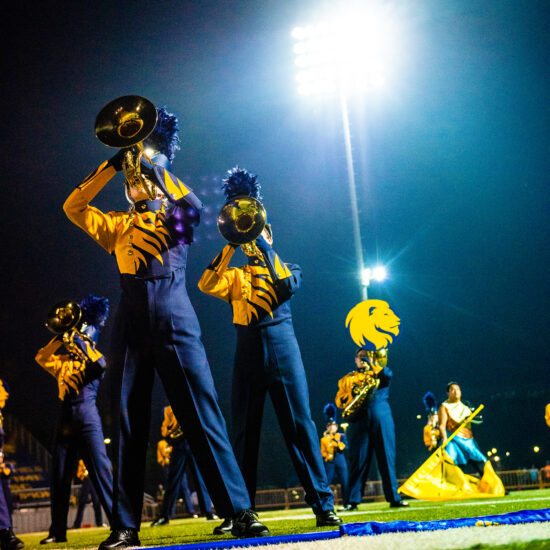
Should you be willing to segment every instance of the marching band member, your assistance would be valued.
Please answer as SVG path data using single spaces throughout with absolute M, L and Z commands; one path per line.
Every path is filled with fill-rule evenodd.
M 250 500 L 228 438 L 225 421 L 220 410 L 210 369 L 200 335 L 199 323 L 187 293 L 185 271 L 187 256 L 202 205 L 193 192 L 162 166 L 169 166 L 178 147 L 177 118 L 163 109 L 158 109 L 158 119 L 153 132 L 143 144 L 156 150 L 151 156 L 154 165 L 142 161 L 141 167 L 144 178 L 156 195 L 152 201 L 144 188 L 127 181 L 126 192 L 131 204 L 130 212 L 103 212 L 89 204 L 123 166 L 124 148 L 110 160 L 104 162 L 73 191 L 64 204 L 64 211 L 72 222 L 82 229 L 110 254 L 115 255 L 120 274 L 122 293 L 113 333 L 114 406 L 113 415 L 116 421 L 114 438 L 115 468 L 112 533 L 100 546 L 101 550 L 139 545 L 139 532 L 143 502 L 145 462 L 150 418 L 154 370 L 158 372 L 177 419 L 185 433 L 217 510 L 233 520 L 232 534 L 236 536 L 262 536 L 270 533 L 250 508 Z
M 426 424 L 423 429 L 423 440 L 425 445 L 429 451 L 433 451 L 437 446 L 440 439 L 439 425 L 438 408 L 436 397 L 432 392 L 427 392 L 423 397 L 423 401 L 425 408 L 428 413 Z
M 10 505 L 10 495 L 6 494 L 7 484 L 0 482 L 0 550 L 20 550 L 24 547 L 24 543 L 13 533 Z M 12 470 L 4 463 L 3 454 L 4 435 L 2 411 L 9 396 L 9 392 L 5 383 L 0 378 L 0 475 L 10 476 Z
M 174 517 L 177 500 L 181 488 L 187 509 L 193 517 L 197 517 L 191 498 L 187 480 L 186 469 L 189 465 L 189 470 L 193 473 L 200 507 L 208 520 L 220 519 L 213 513 L 211 500 L 183 432 L 173 412 L 172 407 L 164 407 L 164 416 L 161 428 L 161 433 L 167 445 L 157 446 L 157 456 L 161 458 L 161 462 L 169 467 L 168 472 L 160 517 L 151 524 L 151 526 L 159 526 L 168 524 L 170 519 Z M 170 452 L 166 452 L 169 447 Z
M 395 468 L 395 429 L 389 401 L 389 387 L 393 374 L 387 365 L 387 350 L 371 351 L 359 348 L 355 354 L 356 369 L 339 380 L 339 388 L 335 401 L 338 408 L 345 409 L 359 394 L 370 377 L 376 378 L 378 384 L 373 396 L 369 396 L 362 403 L 354 416 L 349 419 L 350 424 L 347 431 L 350 465 L 349 493 L 346 498 L 343 510 L 347 511 L 356 510 L 362 499 L 363 490 L 374 451 L 382 480 L 384 495 L 391 507 L 400 507 L 409 505 L 398 493 L 398 486 Z
M 88 501 L 88 497 L 91 497 L 94 513 L 96 526 L 103 527 L 108 527 L 103 521 L 101 507 L 101 503 L 94 488 L 89 476 L 89 473 L 82 459 L 80 459 L 78 463 L 76 477 L 82 482 L 79 494 L 77 511 L 73 525 L 73 529 L 81 528 L 84 511 Z
M 298 344 L 294 332 L 289 299 L 302 283 L 300 266 L 284 263 L 271 247 L 273 240 L 270 226 L 266 225 L 256 243 L 259 252 L 252 251 L 247 265 L 237 268 L 227 266 L 237 245 L 228 244 L 217 256 L 203 274 L 199 282 L 199 290 L 231 304 L 237 337 L 232 384 L 232 424 L 234 432 L 233 442 L 236 456 L 246 481 L 251 501 L 255 502 L 258 453 L 265 396 L 269 392 L 297 474 L 305 491 L 305 499 L 315 512 L 317 526 L 338 525 L 342 522 L 333 511 L 334 501 L 332 492 L 328 484 L 319 447 L 315 425 L 311 417 L 307 382 Z M 228 172 L 229 176 L 224 181 L 224 191 L 228 200 L 243 193 L 256 199 L 260 198 L 260 186 L 255 176 L 237 167 Z M 229 527 L 230 521 L 226 521 L 215 530 L 216 535 Z
M 51 523 L 48 536 L 40 544 L 66 542 L 67 520 L 72 480 L 77 466 L 78 455 L 82 456 L 91 480 L 107 516 L 111 518 L 113 488 L 111 464 L 107 456 L 101 421 L 96 403 L 98 388 L 106 366 L 105 357 L 95 348 L 99 333 L 107 318 L 109 309 L 108 300 L 91 294 L 80 302 L 82 318 L 76 329 L 74 344 L 79 348 L 60 351 L 65 342 L 57 335 L 45 346 L 39 350 L 35 358 L 38 364 L 56 378 L 59 398 L 62 402 L 60 417 L 55 431 L 51 478 Z
M 344 453 L 347 443 L 346 435 L 338 431 L 339 427 L 337 423 L 333 420 L 329 420 L 326 426 L 326 429 L 320 441 L 321 453 L 323 457 L 328 483 L 332 485 L 336 479 L 340 482 L 343 498 L 346 498 L 348 493 L 348 481 L 349 479 L 346 459 Z

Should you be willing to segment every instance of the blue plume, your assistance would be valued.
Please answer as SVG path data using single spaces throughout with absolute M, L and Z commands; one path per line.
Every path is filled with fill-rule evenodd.
M 175 157 L 175 152 L 180 149 L 180 141 L 178 133 L 179 132 L 178 119 L 173 113 L 169 113 L 165 107 L 157 108 L 158 117 L 156 125 L 153 131 L 144 141 L 144 147 L 150 147 L 163 154 L 172 162 Z
M 255 199 L 260 200 L 263 198 L 260 192 L 261 186 L 257 180 L 256 175 L 250 173 L 245 169 L 241 169 L 237 166 L 227 171 L 228 176 L 223 180 L 222 187 L 227 200 L 229 200 L 238 195 L 247 195 Z
M 98 328 L 103 325 L 109 314 L 109 301 L 107 298 L 94 296 L 93 294 L 90 294 L 79 303 L 82 311 L 82 321 L 91 326 Z
M 426 411 L 431 412 L 432 412 L 438 409 L 438 405 L 437 400 L 433 392 L 427 392 L 423 397 L 423 401 Z
M 328 403 L 324 406 L 323 411 L 323 413 L 325 417 L 326 422 L 328 422 L 332 421 L 336 419 L 337 410 L 335 405 L 332 403 Z

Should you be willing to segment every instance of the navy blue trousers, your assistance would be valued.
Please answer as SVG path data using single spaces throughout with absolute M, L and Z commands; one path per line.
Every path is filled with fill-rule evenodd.
M 51 487 L 51 511 L 52 521 L 49 533 L 57 538 L 66 538 L 67 518 L 72 482 L 74 478 L 79 457 L 82 458 L 104 509 L 110 521 L 111 516 L 113 489 L 111 464 L 107 456 L 102 427 L 97 407 L 94 401 L 74 404 L 64 400 L 62 406 L 62 413 L 57 429 L 52 460 Z
M 101 508 L 101 504 L 89 477 L 86 477 L 82 483 L 79 495 L 78 506 L 73 528 L 80 528 L 82 524 L 82 521 L 85 508 L 88 502 L 88 498 L 91 497 L 95 518 L 96 526 L 101 526 L 103 522 Z
M 398 485 L 395 467 L 395 428 L 390 406 L 386 399 L 379 399 L 375 398 L 362 416 L 350 424 L 347 431 L 350 466 L 349 495 L 345 503 L 357 504 L 361 502 L 364 486 L 366 482 L 373 453 L 376 457 L 379 471 L 381 476 L 384 495 L 388 502 L 396 502 L 401 500 L 398 490 Z
M 190 492 L 187 479 L 186 468 L 190 471 L 194 478 L 197 495 L 201 509 L 205 514 L 212 512 L 210 497 L 201 475 L 196 466 L 196 464 L 189 447 L 183 437 L 171 443 L 172 449 L 164 497 L 161 512 L 161 516 L 169 519 L 174 517 L 178 497 L 181 489 L 183 493 L 187 509 L 190 514 L 194 514 L 195 510 L 190 497 Z
M 159 375 L 178 422 L 183 429 L 217 511 L 227 517 L 231 517 L 242 510 L 250 508 L 250 502 L 243 479 L 229 441 L 225 422 L 218 404 L 217 395 L 203 345 L 200 338 L 200 327 L 185 287 L 185 269 L 180 269 L 164 277 L 141 279 L 131 276 L 121 276 L 122 296 L 117 313 L 113 338 L 113 414 L 117 422 L 115 429 L 115 475 L 112 529 L 127 528 L 139 529 L 143 502 L 145 462 L 150 423 L 152 390 L 155 369 Z
M 337 482 L 341 485 L 342 496 L 344 500 L 347 498 L 349 487 L 348 488 L 349 479 L 347 462 L 343 453 L 335 453 L 333 461 L 324 462 L 328 483 L 331 485 Z
M 232 385 L 232 422 L 235 453 L 245 479 L 251 501 L 255 501 L 258 455 L 263 412 L 266 395 L 270 395 L 284 438 L 298 477 L 305 491 L 305 499 L 315 513 L 325 510 L 332 510 L 334 506 L 334 496 L 328 484 L 319 445 L 316 427 L 311 417 L 308 386 L 299 348 L 295 337 L 291 318 L 275 325 L 261 328 L 236 325 L 237 331 L 237 346 Z
M 0 530 L 8 529 L 11 528 L 11 519 L 7 503 L 4 492 L 3 486 L 0 482 Z

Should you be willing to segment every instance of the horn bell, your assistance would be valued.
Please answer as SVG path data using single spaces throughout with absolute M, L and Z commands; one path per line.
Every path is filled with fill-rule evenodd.
M 76 302 L 68 301 L 63 301 L 54 305 L 49 311 L 46 323 L 46 327 L 54 334 L 62 334 L 77 326 L 81 319 L 82 315 L 82 311 L 80 307 Z
M 154 129 L 157 121 L 157 109 L 151 101 L 143 97 L 135 95 L 129 95 L 120 97 L 106 104 L 99 113 L 96 118 L 94 129 L 97 137 L 102 143 L 108 146 L 118 148 L 125 148 L 130 147 L 146 139 Z
M 253 241 L 262 233 L 267 221 L 266 211 L 262 204 L 257 200 L 247 195 L 240 195 L 234 197 L 226 203 L 219 213 L 217 224 L 220 233 L 229 243 L 239 245 L 245 244 Z

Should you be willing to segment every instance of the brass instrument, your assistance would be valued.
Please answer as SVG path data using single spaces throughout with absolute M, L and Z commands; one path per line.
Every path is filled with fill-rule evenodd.
M 250 256 L 257 255 L 261 255 L 254 241 L 261 234 L 267 223 L 267 217 L 265 209 L 262 204 L 258 200 L 247 195 L 238 195 L 229 200 L 219 212 L 217 224 L 221 234 L 230 244 L 240 245 L 245 254 Z
M 152 102 L 141 96 L 130 95 L 118 98 L 105 105 L 96 118 L 94 130 L 96 135 L 101 142 L 110 147 L 124 148 L 125 152 L 122 165 L 128 186 L 140 188 L 146 192 L 150 200 L 156 200 L 157 190 L 154 184 L 141 173 L 140 162 L 143 156 L 150 161 L 145 154 L 142 142 L 149 136 L 154 129 L 157 121 L 157 110 Z
M 167 436 L 171 439 L 177 439 L 183 436 L 183 431 L 181 427 L 178 423 L 168 431 Z
M 74 342 L 74 338 L 78 335 L 81 339 L 91 341 L 88 336 L 79 331 L 77 328 L 82 318 L 82 311 L 80 307 L 77 303 L 70 301 L 63 301 L 54 305 L 50 310 L 45 324 L 49 331 L 57 335 L 60 335 L 64 345 L 70 353 L 76 356 L 83 362 L 88 359 L 80 347 Z
M 361 389 L 354 398 L 344 409 L 342 413 L 342 418 L 346 420 L 352 420 L 356 416 L 363 406 L 372 400 L 381 381 L 373 375 L 365 372 L 365 378 Z

